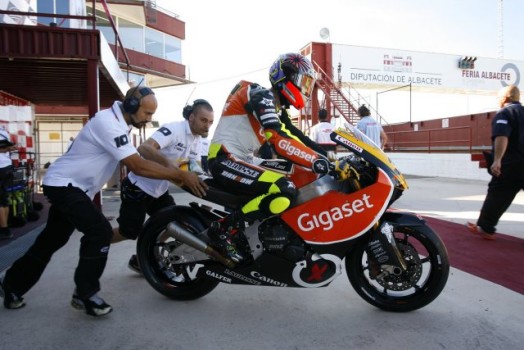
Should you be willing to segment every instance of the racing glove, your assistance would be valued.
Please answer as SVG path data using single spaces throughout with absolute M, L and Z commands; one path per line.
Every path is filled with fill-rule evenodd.
M 359 175 L 357 171 L 345 160 L 337 160 L 335 163 L 335 170 L 333 173 L 333 175 L 337 180 L 342 181 L 352 177 L 352 176 L 358 179 L 359 179 Z

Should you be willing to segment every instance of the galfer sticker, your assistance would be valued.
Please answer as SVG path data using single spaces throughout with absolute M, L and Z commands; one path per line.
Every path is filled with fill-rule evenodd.
M 356 150 L 357 152 L 362 153 L 363 149 L 363 148 L 348 140 L 344 138 L 339 135 L 338 134 L 335 138 L 335 140 L 339 141 L 341 143 L 346 145 L 352 149 Z
M 206 272 L 206 276 L 207 275 L 218 280 L 222 282 L 231 284 L 232 282 L 231 278 L 226 277 L 221 275 L 218 273 L 211 271 L 207 270 Z

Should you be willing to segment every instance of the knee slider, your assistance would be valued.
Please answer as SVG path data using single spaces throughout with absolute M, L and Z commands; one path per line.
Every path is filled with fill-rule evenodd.
M 297 192 L 296 188 L 293 182 L 288 179 L 289 178 L 282 177 L 275 182 L 271 187 L 270 190 L 273 193 L 268 194 L 265 198 L 263 198 L 260 204 L 260 209 L 268 214 L 272 215 L 279 214 L 286 210 L 290 206 L 292 201 L 295 197 Z
M 291 202 L 290 198 L 281 194 L 270 194 L 264 198 L 263 198 L 260 204 L 260 209 L 268 214 L 272 215 L 279 214 L 286 210 L 290 206 Z

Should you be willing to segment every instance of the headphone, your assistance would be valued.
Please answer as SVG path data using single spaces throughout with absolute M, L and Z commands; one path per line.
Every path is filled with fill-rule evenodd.
M 139 89 L 139 85 L 137 85 L 129 96 L 124 99 L 123 104 L 123 108 L 126 113 L 133 114 L 137 112 L 140 106 L 140 102 L 142 98 L 148 95 L 154 95 L 153 90 L 148 87 L 143 87 Z M 135 96 L 137 91 L 138 91 L 139 97 Z

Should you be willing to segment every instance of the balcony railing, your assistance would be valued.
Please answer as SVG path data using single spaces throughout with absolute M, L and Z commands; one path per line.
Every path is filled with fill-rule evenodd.
M 64 20 L 68 19 L 85 20 L 91 23 L 92 29 L 95 30 L 96 28 L 96 17 L 94 14 L 85 16 L 64 14 L 48 13 L 33 12 L 13 11 L 4 10 L 0 9 L 0 14 L 16 16 L 31 17 L 45 17 L 56 18 Z M 114 53 L 118 62 L 118 56 L 120 50 L 125 57 L 126 64 L 129 72 L 129 69 L 131 64 L 128 56 L 124 46 L 122 42 L 115 24 L 113 20 L 106 2 L 106 0 L 98 0 L 104 8 L 104 10 L 114 32 L 116 41 L 115 45 L 118 46 L 119 45 L 121 50 L 116 49 Z M 96 0 L 91 0 L 92 6 L 93 10 L 95 7 Z M 56 24 L 52 24 L 50 25 L 56 26 Z
M 428 153 L 437 152 L 459 152 L 472 153 L 486 148 L 484 147 L 473 147 L 472 128 L 469 126 L 461 126 L 459 127 L 454 127 L 434 129 L 430 129 L 415 131 L 392 131 L 387 133 L 388 139 L 386 150 L 393 152 L 424 152 Z

